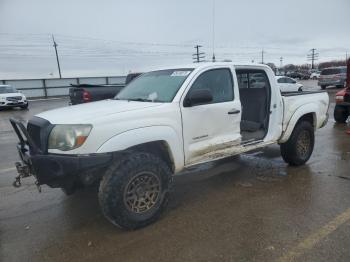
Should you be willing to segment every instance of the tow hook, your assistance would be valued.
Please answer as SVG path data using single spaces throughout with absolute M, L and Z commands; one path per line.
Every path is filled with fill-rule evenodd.
M 20 175 L 19 175 L 15 177 L 15 180 L 12 185 L 17 188 L 21 186 L 21 179 Z
M 29 168 L 28 166 L 23 164 L 20 162 L 16 162 L 15 164 L 18 174 L 19 175 L 15 177 L 15 180 L 12 185 L 17 188 L 21 186 L 21 178 L 23 178 L 31 176 L 30 171 L 29 173 Z

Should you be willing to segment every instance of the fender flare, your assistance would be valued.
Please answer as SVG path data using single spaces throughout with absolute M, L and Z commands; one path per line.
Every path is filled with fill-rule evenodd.
M 122 151 L 135 146 L 151 142 L 162 141 L 166 143 L 170 157 L 173 161 L 174 166 L 176 172 L 182 169 L 184 165 L 183 146 L 182 138 L 178 135 L 174 129 L 168 126 L 151 126 L 133 129 L 132 129 L 116 135 L 112 137 L 101 145 L 98 149 L 96 153 L 102 153 Z
M 316 130 L 318 123 L 317 114 L 318 116 L 318 108 L 316 104 L 312 103 L 309 104 L 305 105 L 304 105 L 298 108 L 294 113 L 290 119 L 286 126 L 286 128 L 283 132 L 278 142 L 283 143 L 287 141 L 292 133 L 298 121 L 304 116 L 308 114 L 312 114 L 313 116 L 313 125 Z

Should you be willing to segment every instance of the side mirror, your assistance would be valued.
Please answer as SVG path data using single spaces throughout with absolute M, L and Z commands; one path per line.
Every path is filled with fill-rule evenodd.
M 209 103 L 213 101 L 213 96 L 210 90 L 208 89 L 196 89 L 198 90 L 194 90 L 188 94 L 184 101 L 184 107 L 191 107 L 197 105 Z

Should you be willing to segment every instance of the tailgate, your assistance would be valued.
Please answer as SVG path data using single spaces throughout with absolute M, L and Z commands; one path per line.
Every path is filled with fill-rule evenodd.
M 70 86 L 69 91 L 70 100 L 73 105 L 76 104 L 83 103 L 83 97 L 84 89 L 82 88 L 75 87 L 71 87 Z

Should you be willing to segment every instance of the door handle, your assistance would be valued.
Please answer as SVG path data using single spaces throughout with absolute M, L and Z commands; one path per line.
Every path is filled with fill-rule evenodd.
M 241 111 L 237 109 L 233 109 L 229 111 L 228 114 L 239 114 L 240 112 Z

